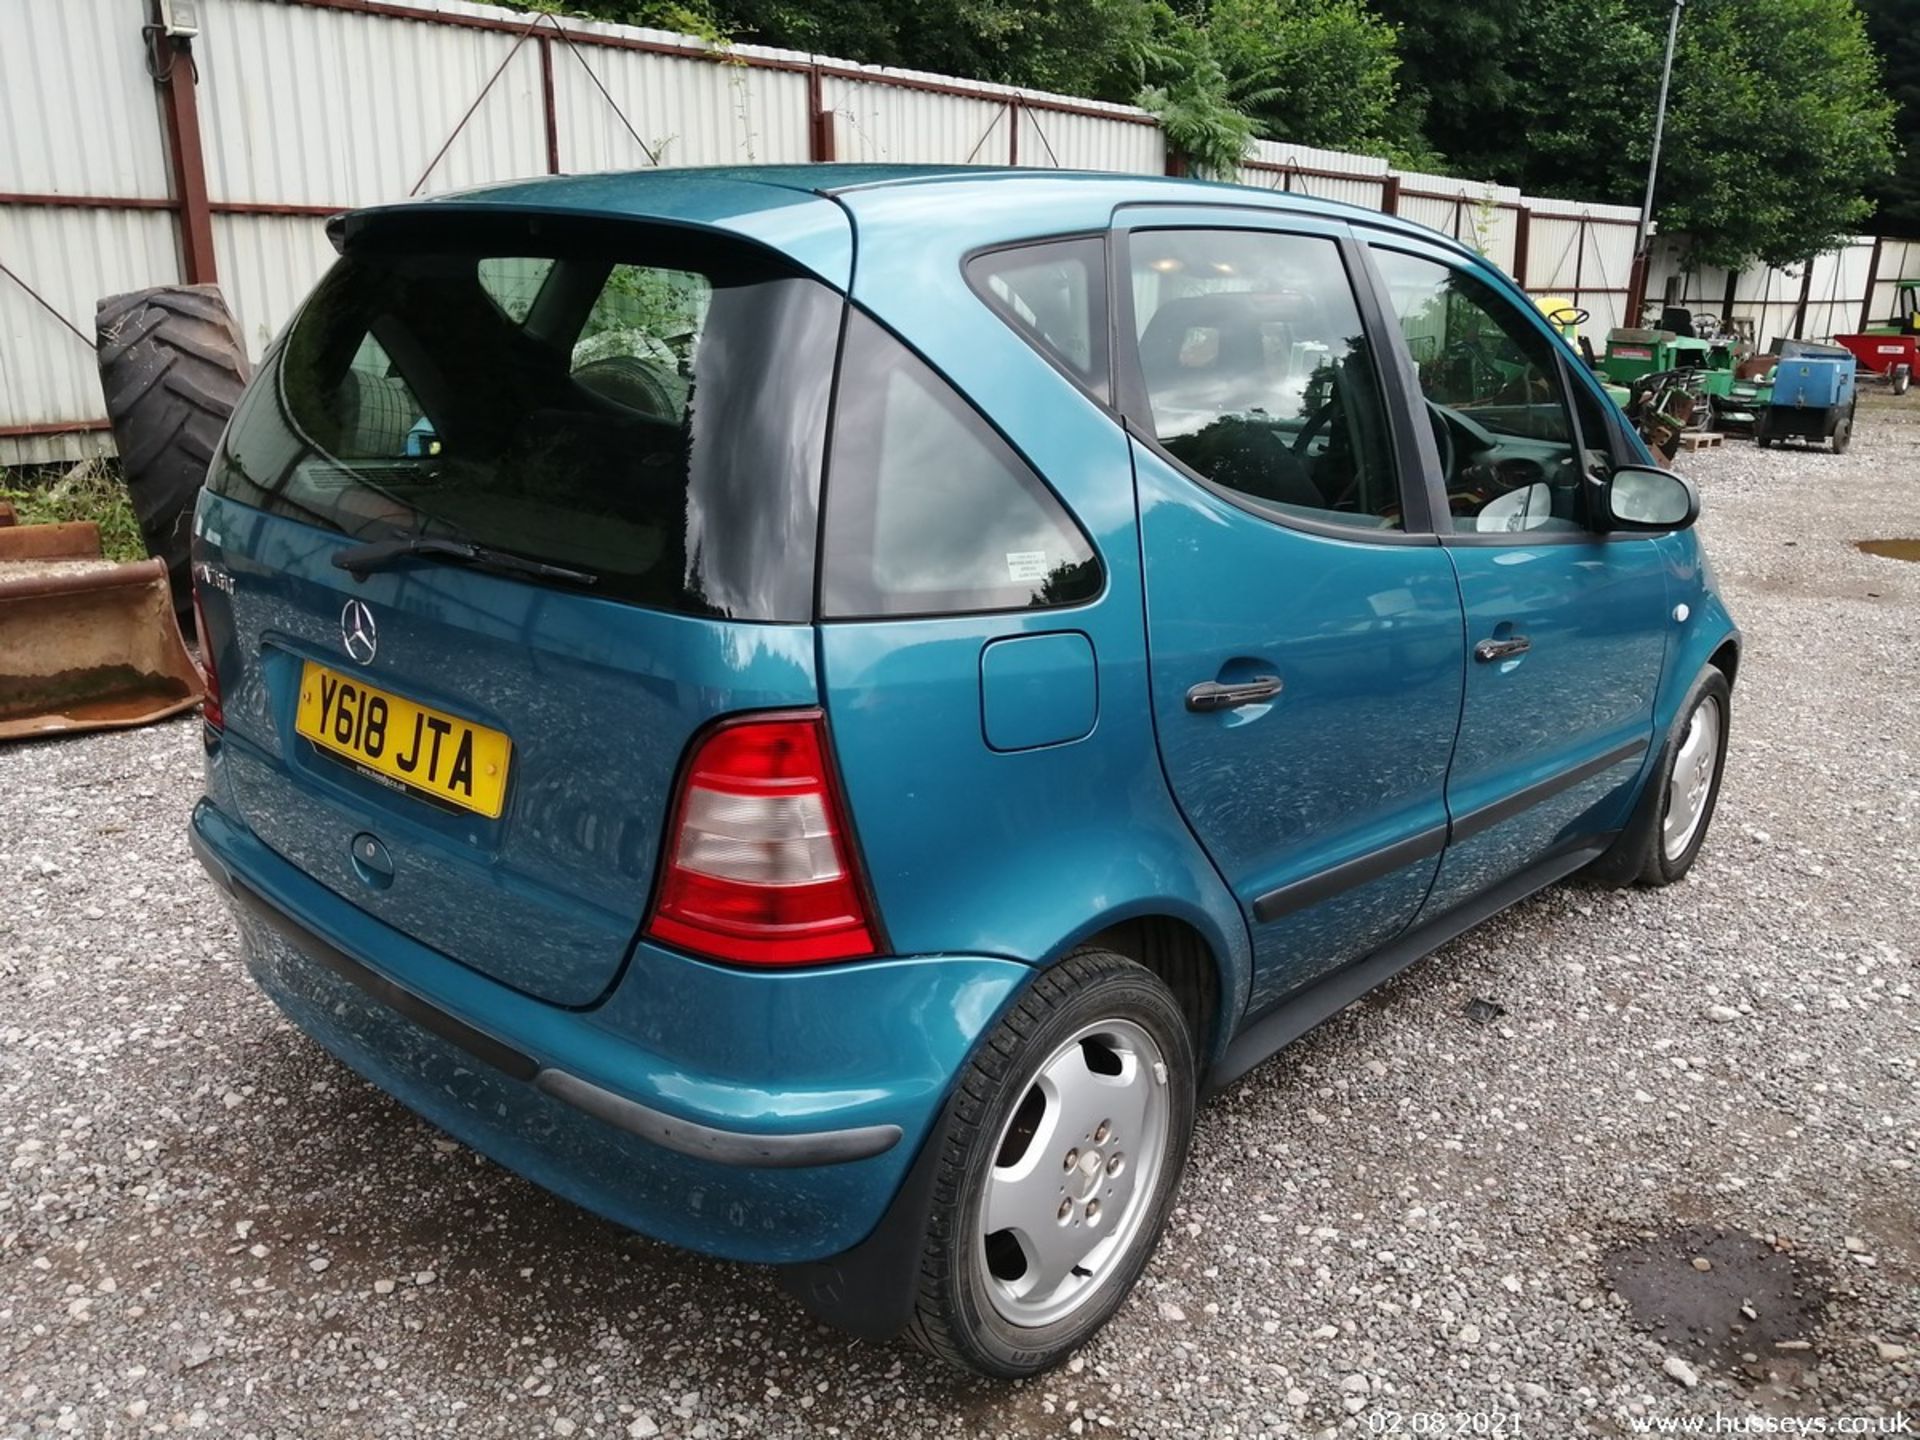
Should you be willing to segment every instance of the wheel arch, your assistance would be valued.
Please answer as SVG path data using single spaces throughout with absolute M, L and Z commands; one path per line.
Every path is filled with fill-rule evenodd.
M 1737 632 L 1724 640 L 1713 652 L 1707 662 L 1722 671 L 1726 675 L 1730 688 L 1736 681 L 1741 649 L 1740 639 Z
M 1082 949 L 1096 948 L 1122 955 L 1154 973 L 1171 989 L 1188 1023 L 1200 1074 L 1204 1076 L 1231 1042 L 1247 993 L 1252 958 L 1243 926 L 1237 948 L 1210 915 L 1169 900 L 1139 902 L 1097 917 L 1079 930 L 1048 959 L 1049 966 Z

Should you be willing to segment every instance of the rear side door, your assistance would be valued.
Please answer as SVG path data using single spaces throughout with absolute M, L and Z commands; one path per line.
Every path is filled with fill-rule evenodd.
M 1253 933 L 1255 972 L 1249 1014 L 1387 941 L 1414 918 L 1433 880 L 1446 837 L 1445 779 L 1462 697 L 1462 616 L 1451 564 L 1431 531 L 1406 411 L 1394 415 L 1367 266 L 1346 226 L 1260 212 L 1152 209 L 1119 212 L 1116 331 L 1122 404 L 1131 437 L 1144 567 L 1152 704 L 1165 772 L 1186 819 L 1238 899 Z
M 1397 237 L 1370 245 L 1370 256 L 1427 406 L 1425 465 L 1442 546 L 1457 575 L 1469 651 L 1459 737 L 1446 789 L 1452 838 L 1425 913 L 1439 915 L 1535 862 L 1596 844 L 1622 823 L 1651 741 L 1653 703 L 1672 627 L 1659 537 L 1599 531 L 1591 513 L 1613 456 L 1612 430 L 1599 395 L 1573 377 L 1539 315 L 1448 251 Z

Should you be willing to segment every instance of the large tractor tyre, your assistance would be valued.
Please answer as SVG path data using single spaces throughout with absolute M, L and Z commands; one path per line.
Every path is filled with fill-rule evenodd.
M 192 510 L 227 422 L 251 371 L 239 328 L 215 285 L 154 288 L 100 300 L 96 315 L 97 357 L 105 400 L 125 484 L 149 554 L 166 561 L 175 609 L 183 618 L 190 613 L 189 545 Z

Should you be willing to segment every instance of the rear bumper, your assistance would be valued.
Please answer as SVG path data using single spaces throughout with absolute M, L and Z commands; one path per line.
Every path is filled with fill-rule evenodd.
M 630 1228 L 710 1255 L 786 1265 L 840 1254 L 867 1238 L 887 1213 L 969 1050 L 1031 971 L 1011 961 L 965 957 L 880 961 L 786 973 L 742 973 L 642 945 L 612 995 L 591 1010 L 557 1008 L 501 985 L 383 925 L 304 875 L 213 803 L 200 803 L 189 828 L 195 853 L 234 902 L 251 973 L 294 1023 L 350 1066 L 453 1135 L 534 1181 Z

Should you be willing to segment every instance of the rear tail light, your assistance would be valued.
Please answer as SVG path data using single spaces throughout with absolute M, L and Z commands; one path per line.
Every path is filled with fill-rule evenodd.
M 856 863 L 845 813 L 829 765 L 823 718 L 815 711 L 752 717 L 726 722 L 703 735 L 685 768 L 675 803 L 658 893 L 645 932 L 652 938 L 715 960 L 766 966 L 802 965 L 875 955 L 877 930 Z
M 205 694 L 202 705 L 203 723 L 215 730 L 224 730 L 224 720 L 220 681 L 209 636 L 197 575 L 193 578 L 191 591 L 196 633 Z

